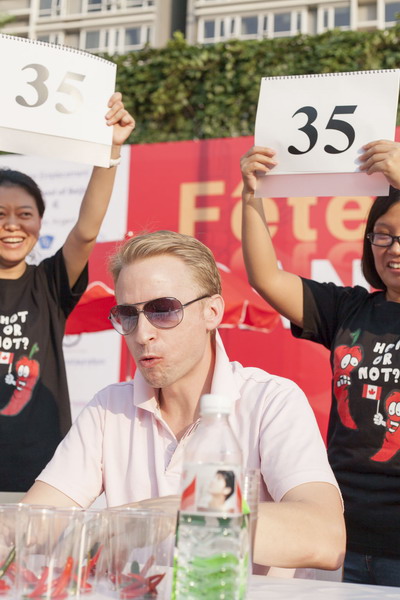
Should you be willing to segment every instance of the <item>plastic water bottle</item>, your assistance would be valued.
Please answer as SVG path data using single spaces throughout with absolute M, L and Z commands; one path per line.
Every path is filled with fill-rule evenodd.
M 248 567 L 248 522 L 242 511 L 242 453 L 238 442 L 230 426 L 228 419 L 232 404 L 230 399 L 220 395 L 206 394 L 201 397 L 200 406 L 201 419 L 197 428 L 189 439 L 185 448 L 181 490 L 181 503 L 177 531 L 172 600 L 239 600 L 245 599 Z

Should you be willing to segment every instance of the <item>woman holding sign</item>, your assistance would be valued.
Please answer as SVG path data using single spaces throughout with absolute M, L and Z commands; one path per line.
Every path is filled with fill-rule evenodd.
M 331 283 L 319 283 L 279 269 L 261 198 L 255 198 L 256 172 L 268 173 L 276 163 L 273 150 L 256 146 L 244 155 L 241 162 L 243 181 L 243 251 L 249 282 L 270 304 L 291 321 L 293 336 L 321 343 L 330 350 L 332 371 L 332 403 L 328 433 L 328 454 L 343 495 L 348 539 L 343 581 L 395 586 L 400 586 L 400 286 L 400 150 L 400 144 L 388 141 L 376 141 L 365 146 L 360 169 L 369 174 L 383 172 L 391 186 L 389 197 L 378 197 L 372 206 L 366 223 L 362 261 L 363 274 L 370 285 L 379 291 L 369 293 L 364 287 L 341 287 Z
M 0 415 L 0 491 L 26 491 L 52 456 L 55 449 L 72 424 L 62 344 L 66 319 L 84 292 L 88 281 L 88 259 L 95 243 L 111 197 L 121 147 L 136 126 L 134 120 L 124 108 L 120 93 L 114 93 L 109 102 L 105 123 L 114 129 L 110 168 L 95 167 L 83 198 L 78 219 L 60 250 L 53 256 L 41 262 L 38 266 L 28 265 L 26 259 L 39 238 L 41 222 L 44 211 L 44 202 L 38 185 L 27 175 L 7 169 L 0 169 Z

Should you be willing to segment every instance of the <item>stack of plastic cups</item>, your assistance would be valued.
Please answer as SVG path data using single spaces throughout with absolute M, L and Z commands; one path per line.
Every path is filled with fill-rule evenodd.
M 96 589 L 98 575 L 97 564 L 102 551 L 104 535 L 102 528 L 102 511 L 87 511 L 77 508 L 56 508 L 32 505 L 27 508 L 25 527 L 20 529 L 16 541 L 16 574 L 16 594 L 18 598 L 26 597 L 34 599 L 60 599 L 68 596 L 85 597 Z
M 18 529 L 22 530 L 25 525 L 24 515 L 26 514 L 27 506 L 23 504 L 8 504 L 0 504 L 0 596 L 17 597 L 16 588 L 16 549 L 18 534 Z

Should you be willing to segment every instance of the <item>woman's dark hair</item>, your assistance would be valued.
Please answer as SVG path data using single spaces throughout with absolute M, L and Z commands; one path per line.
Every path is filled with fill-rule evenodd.
M 2 168 L 0 171 L 0 187 L 19 187 L 23 189 L 34 198 L 41 219 L 45 210 L 45 206 L 42 194 L 39 187 L 33 179 L 24 173 L 10 169 Z
M 216 473 L 224 478 L 226 487 L 230 488 L 231 491 L 225 496 L 225 500 L 226 500 L 234 493 L 235 487 L 235 472 L 231 471 L 220 470 Z
M 386 290 L 386 286 L 379 276 L 377 272 L 370 242 L 366 237 L 367 234 L 373 231 L 376 221 L 390 209 L 395 203 L 400 202 L 400 190 L 390 187 L 389 195 L 377 197 L 370 209 L 367 220 L 364 234 L 362 260 L 362 271 L 365 278 L 370 285 L 377 289 Z

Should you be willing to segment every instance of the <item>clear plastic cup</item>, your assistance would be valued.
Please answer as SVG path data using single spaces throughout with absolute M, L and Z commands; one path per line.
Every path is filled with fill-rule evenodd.
M 17 581 L 16 586 L 18 597 L 60 600 L 69 596 L 82 597 L 96 591 L 98 577 L 96 568 L 104 543 L 104 528 L 102 529 L 103 517 L 101 511 L 87 511 L 77 508 L 58 508 L 29 506 L 26 516 L 26 525 L 17 538 Z
M 16 549 L 18 533 L 18 528 L 22 529 L 25 525 L 24 517 L 26 514 L 27 506 L 23 504 L 18 504 L 9 503 L 5 504 L 0 504 L 0 596 L 4 595 L 12 597 L 16 596 L 15 586 L 16 578 Z
M 120 599 L 136 598 L 143 599 L 157 596 L 157 600 L 169 600 L 172 586 L 172 570 L 176 523 L 176 516 L 158 510 L 139 510 L 132 508 L 108 509 L 107 566 L 107 578 L 110 586 Z

